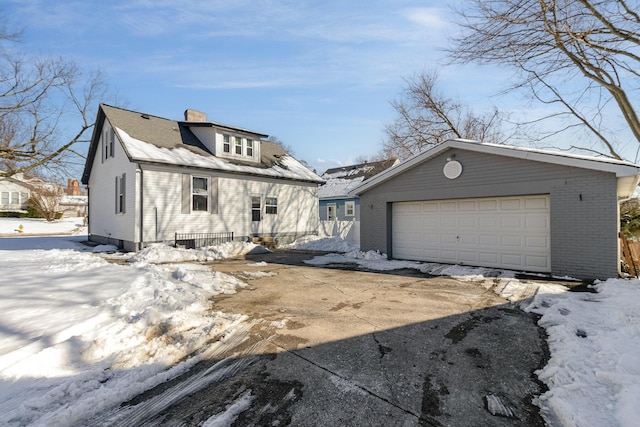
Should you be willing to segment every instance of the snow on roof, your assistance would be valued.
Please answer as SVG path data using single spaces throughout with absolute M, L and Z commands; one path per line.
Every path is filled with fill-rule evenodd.
M 282 156 L 279 163 L 268 168 L 236 164 L 231 163 L 225 160 L 211 155 L 207 156 L 196 153 L 189 149 L 180 147 L 170 148 L 161 147 L 132 137 L 124 130 L 116 127 L 115 129 L 127 152 L 133 160 L 161 163 L 171 165 L 186 165 L 195 167 L 225 171 L 232 173 L 241 173 L 279 178 L 317 182 L 323 182 L 318 176 L 294 158 L 288 155 Z
M 348 197 L 350 191 L 359 186 L 362 182 L 391 167 L 398 163 L 398 159 L 389 159 L 381 161 L 365 163 L 329 169 L 321 177 L 327 182 L 319 188 L 319 199 L 325 199 L 344 197 Z
M 364 181 L 364 176 L 352 179 L 345 179 L 341 178 L 327 179 L 327 183 L 319 187 L 318 194 L 320 199 L 329 198 L 346 197 L 352 189 L 354 189 Z M 322 177 L 326 179 L 325 175 Z

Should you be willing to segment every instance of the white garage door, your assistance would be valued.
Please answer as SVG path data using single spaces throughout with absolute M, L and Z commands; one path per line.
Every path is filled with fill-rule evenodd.
M 394 258 L 504 268 L 531 271 L 550 272 L 550 212 L 548 195 L 531 196 L 408 202 L 393 203 L 392 216 L 392 249 Z

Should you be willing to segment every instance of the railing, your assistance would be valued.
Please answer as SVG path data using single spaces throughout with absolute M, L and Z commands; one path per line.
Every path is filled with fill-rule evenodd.
M 234 232 L 223 232 L 221 233 L 175 233 L 175 247 L 183 247 L 187 249 L 192 249 L 209 246 L 217 245 L 228 242 L 233 241 L 234 237 Z

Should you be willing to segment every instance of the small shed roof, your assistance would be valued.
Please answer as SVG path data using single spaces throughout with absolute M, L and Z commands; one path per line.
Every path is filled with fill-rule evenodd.
M 319 199 L 331 199 L 343 197 L 348 197 L 351 190 L 359 185 L 364 181 L 393 166 L 400 161 L 397 159 L 387 159 L 381 161 L 360 163 L 360 164 L 346 166 L 328 169 L 321 177 L 327 182 L 318 189 Z
M 464 150 L 548 163 L 614 173 L 618 179 L 618 197 L 627 198 L 631 196 L 636 188 L 640 179 L 640 166 L 629 162 L 607 158 L 579 155 L 571 153 L 527 148 L 507 145 L 484 143 L 477 141 L 455 139 L 448 140 L 410 158 L 393 168 L 382 172 L 351 191 L 351 195 L 359 195 L 415 166 L 428 160 L 447 150 L 454 148 Z

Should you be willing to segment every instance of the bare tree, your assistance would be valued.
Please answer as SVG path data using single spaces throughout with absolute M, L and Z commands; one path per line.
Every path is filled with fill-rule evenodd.
M 636 108 L 637 94 L 632 94 L 640 85 L 640 3 L 636 0 L 471 0 L 464 2 L 464 8 L 457 11 L 463 32 L 453 40 L 454 46 L 450 52 L 454 62 L 465 63 L 496 64 L 516 70 L 517 79 L 506 90 L 525 90 L 534 100 L 555 108 L 547 115 L 535 119 L 528 124 L 539 124 L 540 120 L 553 119 L 558 128 L 542 134 L 542 139 L 567 130 L 582 129 L 590 135 L 590 142 L 583 141 L 570 147 L 618 159 L 622 157 L 619 148 L 623 142 L 616 131 L 605 126 L 615 121 L 615 115 L 622 119 L 636 143 L 640 143 L 640 123 Z
M 28 201 L 29 207 L 36 211 L 40 216 L 48 221 L 54 221 L 60 210 L 60 203 L 64 194 L 64 190 L 62 186 L 55 183 L 51 183 L 41 180 L 31 180 L 30 184 L 31 188 L 30 200 Z
M 475 139 L 487 142 L 502 142 L 501 115 L 496 108 L 483 115 L 476 115 L 470 109 L 465 107 L 458 101 L 447 97 L 440 93 L 437 86 L 437 76 L 435 72 L 419 74 L 411 79 L 405 79 L 407 85 L 400 99 L 391 103 L 398 114 L 396 120 L 385 127 L 386 139 L 383 144 L 380 157 L 405 159 L 432 146 L 453 138 Z
M 95 104 L 95 100 L 104 94 L 105 85 L 100 73 L 86 75 L 72 62 L 62 59 L 29 57 L 16 50 L 16 34 L 9 33 L 4 26 L 0 26 L 0 161 L 2 168 L 0 176 L 9 176 L 21 172 L 28 172 L 44 167 L 50 169 L 62 168 L 69 162 L 82 156 L 76 149 L 77 145 L 89 141 L 95 115 L 91 108 Z M 74 130 L 64 127 L 70 123 L 74 126 Z

